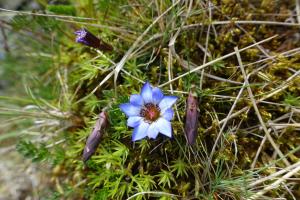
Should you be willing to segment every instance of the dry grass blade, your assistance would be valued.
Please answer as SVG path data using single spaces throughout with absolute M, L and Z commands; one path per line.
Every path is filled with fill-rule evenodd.
M 242 61 L 240 56 L 239 51 L 237 47 L 235 47 L 235 51 L 239 64 L 241 70 L 245 81 L 246 85 L 249 85 L 249 87 L 247 87 L 247 90 L 254 109 L 258 118 L 265 133 L 267 137 L 267 138 L 273 147 L 274 149 L 283 160 L 284 163 L 288 166 L 290 165 L 289 161 L 285 158 L 283 154 L 274 141 L 264 122 L 262 118 L 259 110 L 257 106 L 256 101 L 254 98 L 254 96 L 250 87 L 247 75 L 244 69 Z
M 267 186 L 262 190 L 258 192 L 249 198 L 249 200 L 253 200 L 258 198 L 260 197 L 269 191 L 276 188 L 285 181 L 289 178 L 296 174 L 300 171 L 300 162 L 299 162 L 295 164 L 294 169 L 293 169 L 289 172 L 283 176 L 279 178 L 278 179 L 278 180 L 271 184 Z
M 129 58 L 134 50 L 136 49 L 138 45 L 146 35 L 159 20 L 176 6 L 180 1 L 175 1 L 177 2 L 173 3 L 171 7 L 170 7 L 153 21 L 148 27 L 136 40 L 133 44 L 127 51 L 120 61 L 117 64 L 114 70 L 114 82 L 116 88 L 117 82 L 118 75 L 120 71 L 123 67 L 126 62 Z
M 225 118 L 221 128 L 218 134 L 211 151 L 208 161 L 209 164 L 203 176 L 205 177 L 206 175 L 209 171 L 209 167 L 211 164 L 212 159 L 214 154 L 219 141 L 227 124 L 227 123 L 232 116 L 232 114 L 238 102 L 241 97 L 245 87 L 247 85 L 246 81 L 245 81 L 236 98 L 226 118 Z
M 266 177 L 262 178 L 259 179 L 254 182 L 253 182 L 249 184 L 249 188 L 252 188 L 266 181 L 272 180 L 273 179 L 278 176 L 283 174 L 289 172 L 294 169 L 298 166 L 299 166 L 299 162 L 298 162 L 296 163 L 295 163 L 289 166 Z
M 264 145 L 267 139 L 267 136 L 265 135 L 262 140 L 260 145 L 257 151 L 254 159 L 251 165 L 251 169 L 254 169 L 259 156 L 261 151 L 262 151 Z M 271 130 L 272 129 L 268 129 L 269 133 Z
M 236 52 L 232 52 L 228 54 L 211 61 L 206 63 L 191 70 L 183 74 L 176 77 L 171 80 L 160 85 L 159 87 L 162 87 L 171 83 L 192 73 L 205 68 L 224 59 L 225 59 L 236 54 Z M 253 47 L 259 44 L 261 44 L 268 41 L 273 39 L 279 35 L 275 35 L 268 38 L 253 44 L 239 50 L 237 51 L 241 52 Z
M 22 11 L 11 10 L 9 9 L 0 8 L 0 11 L 11 13 L 13 13 L 25 15 L 43 16 L 47 17 L 64 18 L 76 19 L 83 20 L 96 20 L 96 19 L 84 17 L 71 16 L 67 15 L 62 15 L 48 14 L 38 13 Z
M 238 20 L 234 21 L 217 21 L 210 23 L 213 25 L 223 25 L 235 23 L 236 24 L 252 24 L 265 25 L 282 26 L 293 26 L 297 27 L 300 26 L 300 24 L 296 23 L 283 22 L 273 21 L 262 21 L 258 20 L 254 21 L 250 21 L 244 20 L 246 21 L 241 20 Z M 207 24 L 199 23 L 197 24 L 193 24 L 187 25 L 182 28 L 185 30 L 195 28 L 206 25 Z

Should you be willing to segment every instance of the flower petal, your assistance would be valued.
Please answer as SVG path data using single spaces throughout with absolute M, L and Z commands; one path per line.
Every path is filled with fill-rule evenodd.
M 169 108 L 175 103 L 178 98 L 179 97 L 173 96 L 164 96 L 162 100 L 160 101 L 159 106 L 162 112 L 163 112 L 168 108 Z
M 159 88 L 155 87 L 154 89 L 153 87 L 152 94 L 152 98 L 154 103 L 157 104 L 162 100 L 164 96 L 162 92 Z
M 159 130 L 156 124 L 156 122 L 153 122 L 149 127 L 147 133 L 147 134 L 149 138 L 156 139 L 157 136 L 159 132 Z
M 141 92 L 141 94 L 145 103 L 148 103 L 152 102 L 152 89 L 149 83 L 150 82 L 146 82 L 143 86 Z
M 129 117 L 127 120 L 127 126 L 132 127 L 133 127 L 133 128 L 137 126 L 141 123 L 142 117 L 138 116 L 131 116 L 133 117 Z
M 136 127 L 135 128 L 132 135 L 132 141 L 136 141 L 141 139 L 147 136 L 147 131 L 149 127 L 149 124 L 143 121 L 141 121 L 140 125 Z
M 128 116 L 139 116 L 140 112 L 140 109 L 142 109 L 138 106 L 133 105 L 129 103 L 125 103 L 120 105 L 120 109 Z
M 77 37 L 76 38 L 76 42 L 82 42 L 86 36 L 87 32 L 87 30 L 85 29 L 81 29 L 74 32 L 75 33 Z
M 159 118 L 155 123 L 157 128 L 158 128 L 160 133 L 169 137 L 172 137 L 172 132 L 171 123 L 165 119 L 163 118 Z
M 173 112 L 172 108 L 169 108 L 165 110 L 163 114 L 163 118 L 164 118 L 169 121 L 173 119 L 174 111 Z
M 137 94 L 134 94 L 130 96 L 130 103 L 135 105 L 142 106 L 143 104 L 143 99 L 141 95 Z

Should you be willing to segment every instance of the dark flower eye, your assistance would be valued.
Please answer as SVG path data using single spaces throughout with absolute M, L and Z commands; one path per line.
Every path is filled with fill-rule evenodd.
M 192 94 L 192 92 L 190 92 L 187 100 L 186 115 L 185 127 L 185 131 L 187 138 L 188 142 L 190 145 L 194 144 L 195 141 L 197 136 L 198 122 L 198 102 L 197 97 Z
M 83 161 L 85 162 L 93 155 L 97 148 L 101 140 L 101 138 L 104 132 L 104 130 L 107 126 L 108 125 L 108 121 L 106 112 L 101 112 L 99 115 L 99 119 L 97 120 L 93 130 L 91 134 L 89 136 L 87 140 L 86 144 L 84 148 L 83 157 Z
M 84 28 L 77 31 L 75 31 L 76 36 L 77 34 L 76 41 L 76 42 L 81 43 L 88 46 L 99 49 L 105 51 L 112 51 L 113 49 L 113 47 L 106 43 L 101 40 Z

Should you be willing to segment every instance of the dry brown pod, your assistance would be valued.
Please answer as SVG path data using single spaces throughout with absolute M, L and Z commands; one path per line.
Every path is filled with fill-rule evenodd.
M 89 136 L 87 140 L 86 144 L 84 148 L 83 155 L 83 161 L 85 162 L 93 155 L 97 148 L 101 140 L 102 134 L 103 136 L 104 131 L 108 124 L 108 118 L 107 113 L 103 111 L 104 112 L 101 112 L 92 132 Z
M 192 145 L 194 144 L 197 136 L 198 122 L 199 113 L 198 112 L 198 100 L 197 96 L 190 92 L 187 99 L 186 113 L 185 128 L 185 132 L 189 144 Z

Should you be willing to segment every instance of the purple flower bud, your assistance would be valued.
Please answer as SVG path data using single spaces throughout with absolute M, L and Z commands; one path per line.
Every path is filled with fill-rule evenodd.
M 93 155 L 97 148 L 99 144 L 105 128 L 106 128 L 108 123 L 107 114 L 106 112 L 101 112 L 99 115 L 99 119 L 97 120 L 93 130 L 91 134 L 89 136 L 86 143 L 83 154 L 83 161 L 85 162 Z
M 187 100 L 186 115 L 185 127 L 185 131 L 189 145 L 193 145 L 195 141 L 197 136 L 198 122 L 198 102 L 197 97 L 192 94 L 192 92 L 190 92 Z
M 77 31 L 75 31 L 76 36 L 77 34 L 76 41 L 76 42 L 81 43 L 88 46 L 99 49 L 105 51 L 109 51 L 113 50 L 112 46 L 104 42 L 95 36 L 87 30 L 83 28 Z

